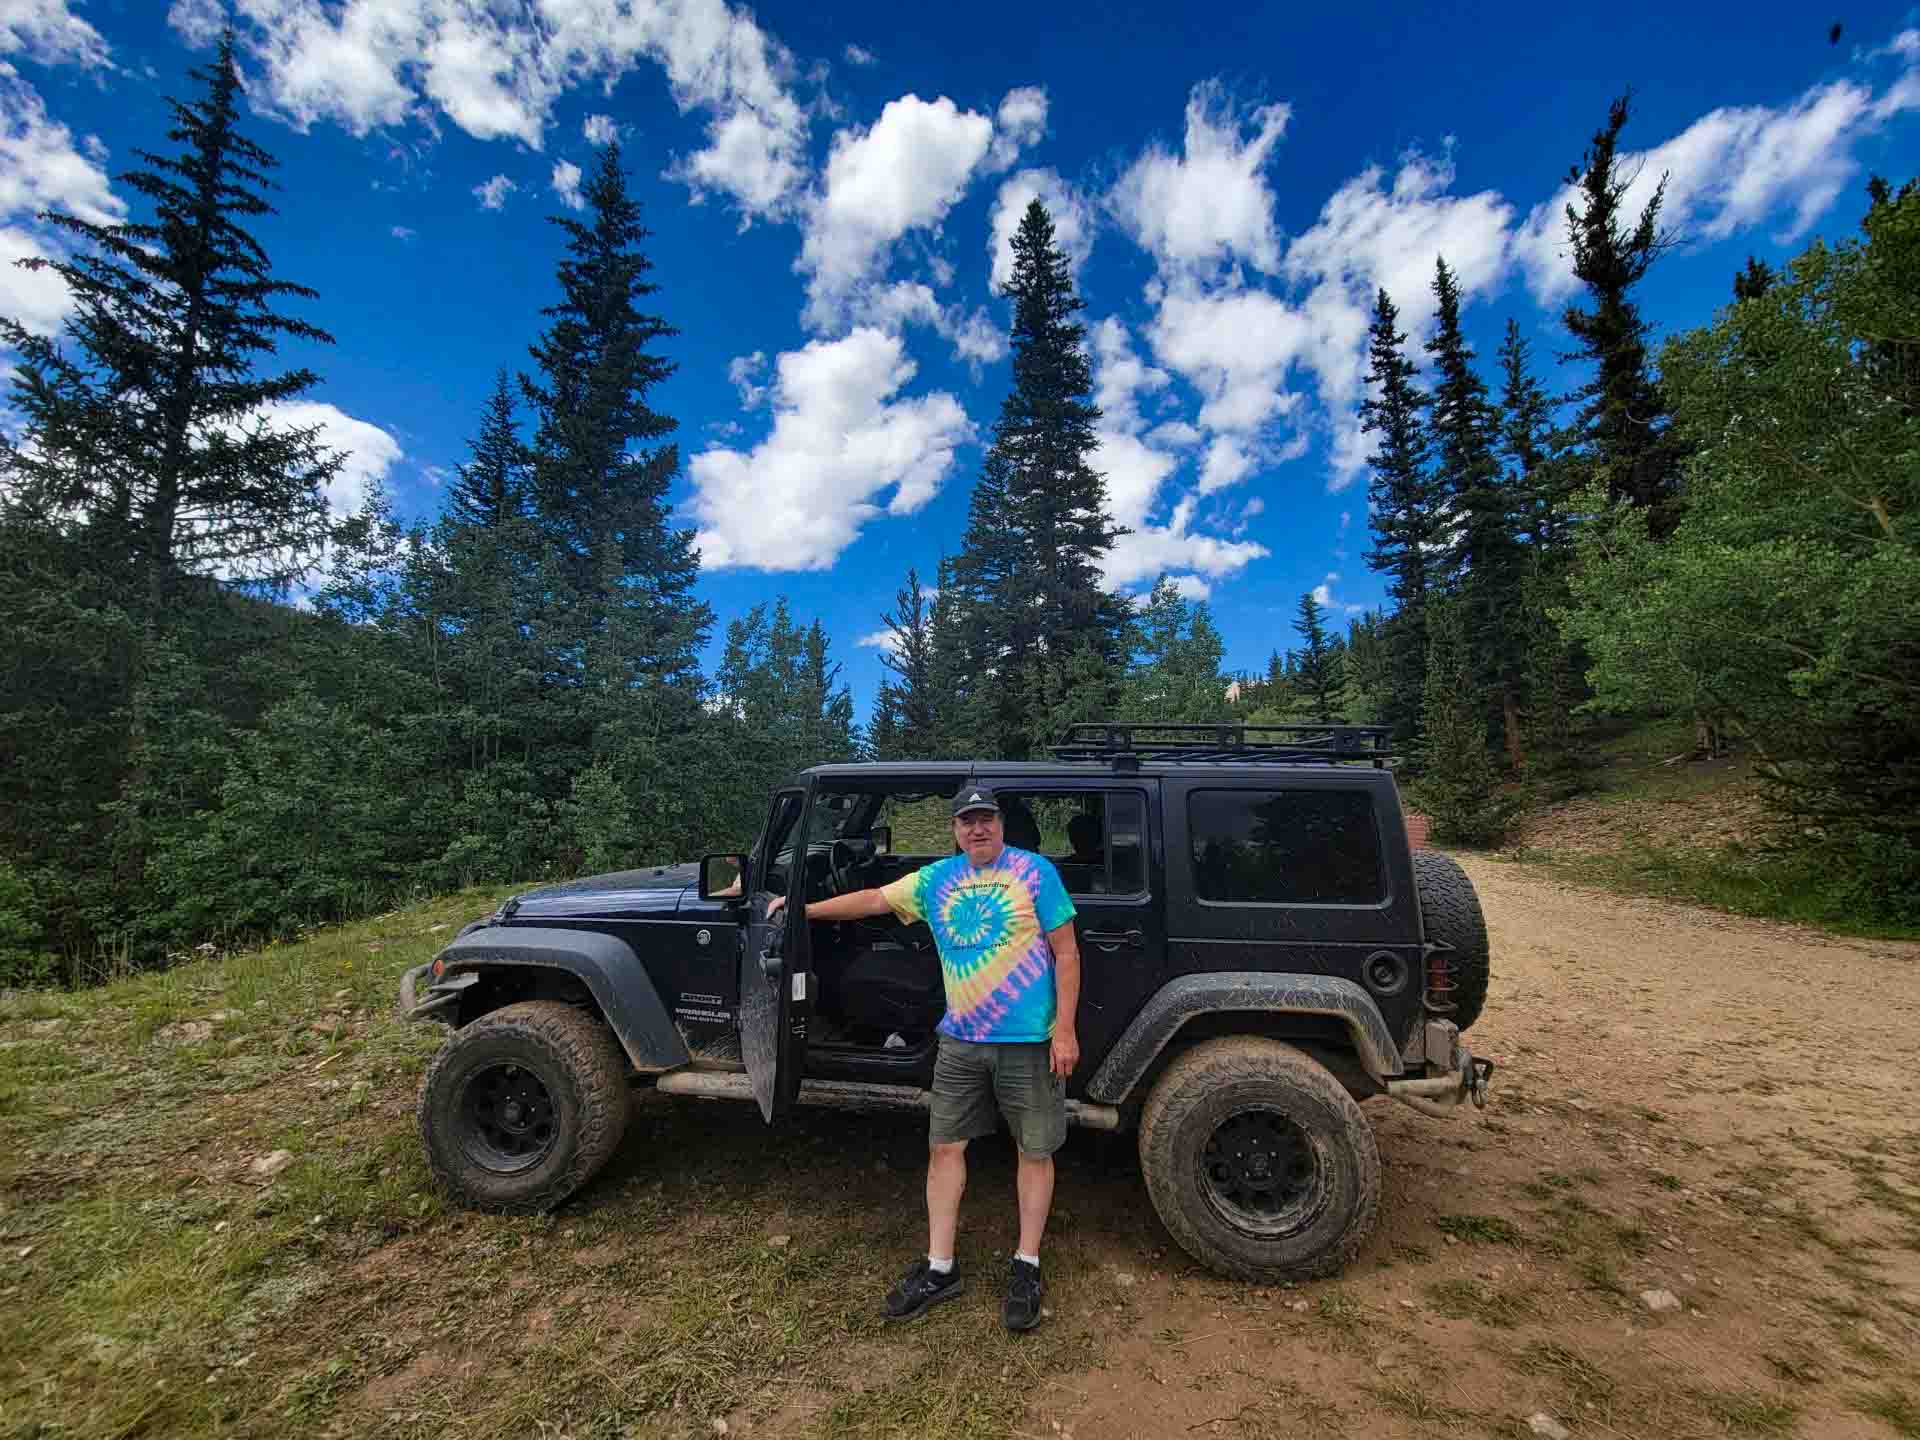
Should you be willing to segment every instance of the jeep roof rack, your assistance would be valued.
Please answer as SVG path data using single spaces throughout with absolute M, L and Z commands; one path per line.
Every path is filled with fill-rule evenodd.
M 1105 763 L 1118 770 L 1137 770 L 1142 762 L 1231 763 L 1329 763 L 1368 760 L 1378 769 L 1396 753 L 1388 746 L 1389 726 L 1295 724 L 1092 722 L 1071 725 L 1062 741 L 1049 747 L 1058 760 Z

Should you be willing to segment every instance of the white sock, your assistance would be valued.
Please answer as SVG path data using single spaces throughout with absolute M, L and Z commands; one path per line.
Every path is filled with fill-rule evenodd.
M 1040 1261 L 1038 1255 L 1030 1255 L 1015 1251 L 1014 1259 L 1023 1262 L 1039 1269 Z
M 936 1274 L 946 1274 L 952 1271 L 954 1263 L 953 1257 L 940 1258 L 929 1255 L 928 1262 L 930 1270 Z

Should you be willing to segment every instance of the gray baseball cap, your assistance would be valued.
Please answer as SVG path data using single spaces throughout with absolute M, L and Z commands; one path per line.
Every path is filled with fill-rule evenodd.
M 1000 808 L 993 790 L 986 785 L 968 782 L 954 796 L 952 813 L 956 818 L 967 812 L 984 810 L 999 813 Z

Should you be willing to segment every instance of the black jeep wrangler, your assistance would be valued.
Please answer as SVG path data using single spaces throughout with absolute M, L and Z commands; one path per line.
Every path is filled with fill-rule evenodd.
M 1461 1043 L 1488 991 L 1488 942 L 1479 903 L 1466 874 L 1446 856 L 1412 847 L 1381 730 L 1370 727 L 1097 725 L 1075 727 L 1052 761 L 818 765 L 773 794 L 764 830 L 749 853 L 575 881 L 512 898 L 401 981 L 401 1012 L 453 1027 L 423 1082 L 417 1114 L 433 1172 L 462 1203 L 529 1212 L 554 1207 L 595 1175 L 621 1142 L 636 1079 L 675 1096 L 753 1100 L 774 1124 L 796 1103 L 910 1110 L 926 1105 L 944 1000 L 930 932 L 894 921 L 768 923 L 768 900 L 792 892 L 814 899 L 879 885 L 952 852 L 949 797 L 977 775 L 1001 798 L 1007 843 L 1052 857 L 1075 904 L 1084 971 L 1077 1021 L 1083 1060 L 1068 1086 L 1071 1118 L 1099 1130 L 1137 1129 L 1141 1172 L 1163 1223 L 1194 1258 L 1225 1274 L 1260 1280 L 1324 1275 L 1348 1262 L 1376 1222 L 1379 1155 L 1358 1101 L 1385 1094 L 1432 1115 L 1484 1097 L 1492 1066 Z

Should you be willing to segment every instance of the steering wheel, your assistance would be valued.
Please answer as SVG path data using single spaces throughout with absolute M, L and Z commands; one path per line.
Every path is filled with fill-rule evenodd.
M 848 841 L 837 839 L 831 843 L 828 853 L 829 870 L 836 895 L 850 893 L 853 889 L 851 870 L 860 858 L 859 850 Z

